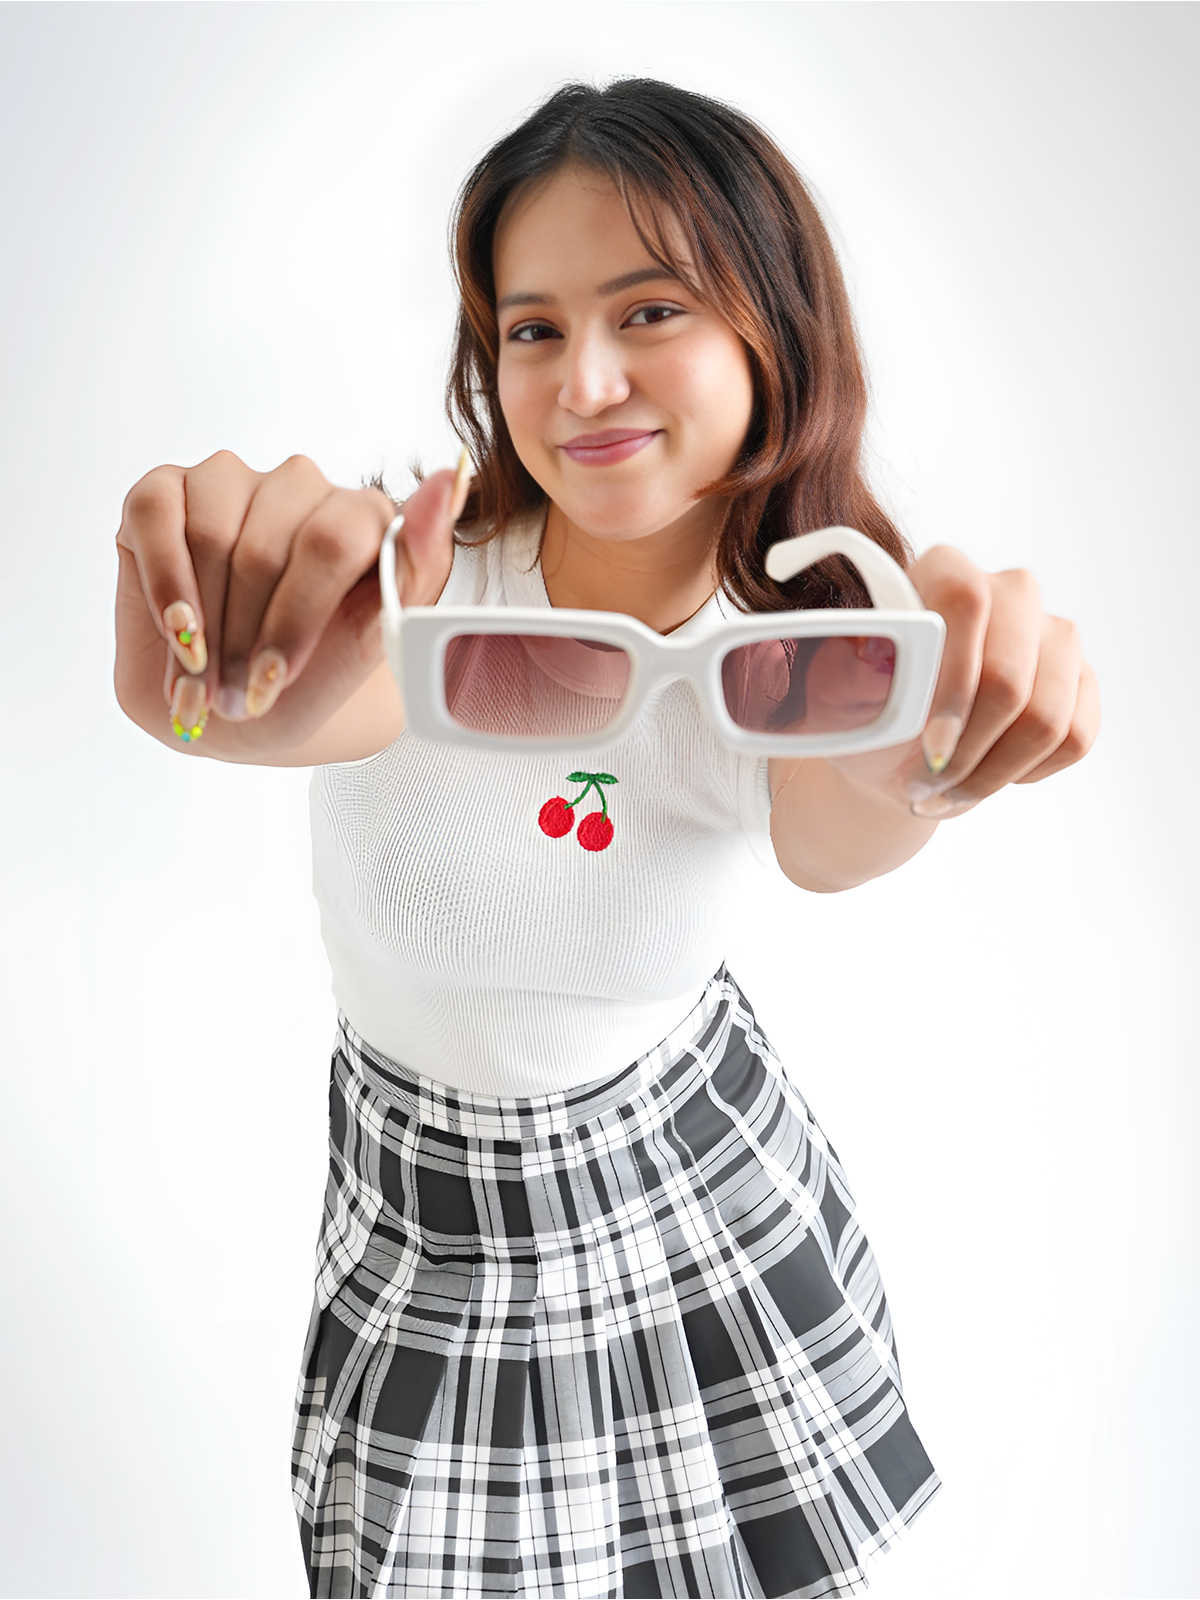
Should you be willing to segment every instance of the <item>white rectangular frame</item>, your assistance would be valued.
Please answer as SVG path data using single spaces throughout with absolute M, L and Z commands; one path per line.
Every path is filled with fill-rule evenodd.
M 604 749 L 624 736 L 654 687 L 684 677 L 693 684 L 714 727 L 728 746 L 748 754 L 787 757 L 849 755 L 903 743 L 919 735 L 927 718 L 940 662 L 946 626 L 939 614 L 926 610 L 902 570 L 880 548 L 852 529 L 828 529 L 777 545 L 768 552 L 767 567 L 772 577 L 783 578 L 832 553 L 844 554 L 854 560 L 877 606 L 867 609 L 829 609 L 762 613 L 727 619 L 701 634 L 660 635 L 633 617 L 611 612 L 562 608 L 442 606 L 401 608 L 394 577 L 394 539 L 403 521 L 399 516 L 388 530 L 380 560 L 384 636 L 389 662 L 402 692 L 407 727 L 420 736 L 463 746 L 529 754 L 582 753 Z M 450 639 L 465 633 L 580 637 L 624 648 L 632 662 L 629 683 L 617 716 L 600 730 L 577 735 L 540 738 L 500 736 L 463 727 L 451 717 L 444 694 L 444 658 Z M 742 645 L 774 637 L 860 637 L 868 634 L 891 639 L 897 654 L 891 690 L 881 716 L 864 727 L 835 733 L 779 735 L 750 732 L 736 726 L 725 705 L 720 672 L 725 654 Z

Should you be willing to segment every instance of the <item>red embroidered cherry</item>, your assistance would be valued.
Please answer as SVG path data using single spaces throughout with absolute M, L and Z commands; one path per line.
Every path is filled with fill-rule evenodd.
M 553 797 L 541 807 L 538 818 L 539 826 L 544 833 L 551 837 L 558 838 L 570 832 L 574 824 L 574 809 L 561 797 Z
M 567 782 L 584 784 L 581 793 L 569 801 L 557 795 L 544 803 L 539 812 L 538 823 L 543 832 L 553 838 L 563 837 L 573 829 L 575 818 L 575 810 L 593 788 L 601 801 L 601 811 L 589 813 L 580 823 L 577 835 L 579 844 L 586 850 L 596 852 L 605 850 L 613 840 L 614 828 L 609 818 L 605 788 L 619 781 L 610 773 L 577 771 L 568 774 Z
M 611 843 L 614 833 L 613 822 L 601 812 L 592 812 L 581 820 L 577 833 L 578 843 L 584 848 L 591 851 L 603 851 Z

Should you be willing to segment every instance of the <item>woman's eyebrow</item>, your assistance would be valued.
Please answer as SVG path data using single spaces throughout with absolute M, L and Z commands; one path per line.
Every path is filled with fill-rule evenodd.
M 676 274 L 658 265 L 636 270 L 609 280 L 597 286 L 595 292 L 601 297 L 622 292 L 628 289 L 650 281 L 680 281 Z
M 654 266 L 635 270 L 606 281 L 596 286 L 594 292 L 601 297 L 622 292 L 646 282 L 657 281 L 670 281 L 679 282 L 677 275 L 662 267 Z M 497 303 L 496 310 L 501 311 L 517 306 L 550 305 L 556 303 L 553 295 L 531 291 L 516 291 L 502 297 Z

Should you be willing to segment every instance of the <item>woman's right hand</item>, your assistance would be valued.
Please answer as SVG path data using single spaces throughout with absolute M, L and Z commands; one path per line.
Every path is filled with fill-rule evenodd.
M 116 688 L 118 702 L 132 719 L 164 743 L 227 759 L 288 765 L 357 758 L 386 747 L 404 726 L 398 690 L 383 658 L 377 566 L 380 543 L 396 507 L 380 489 L 345 490 L 330 484 L 310 460 L 296 455 L 269 473 L 256 472 L 230 452 L 220 452 L 194 467 L 160 466 L 141 479 L 126 496 L 119 533 Z M 397 544 L 397 575 L 402 604 L 434 604 L 444 586 L 453 557 L 453 529 L 467 492 L 463 476 L 443 470 L 424 481 L 405 504 L 405 524 Z

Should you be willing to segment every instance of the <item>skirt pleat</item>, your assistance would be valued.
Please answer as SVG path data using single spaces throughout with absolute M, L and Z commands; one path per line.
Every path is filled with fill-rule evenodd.
M 720 971 L 687 1021 L 657 1048 L 614 1077 L 543 1098 L 497 1101 L 420 1078 L 376 1053 L 343 1022 L 331 1076 L 331 1171 L 318 1257 L 317 1292 L 297 1401 L 296 1500 L 313 1595 L 375 1595 L 417 1600 L 790 1596 L 852 1595 L 865 1587 L 864 1561 L 893 1542 L 939 1486 L 906 1413 L 884 1288 L 838 1160 L 728 973 Z

